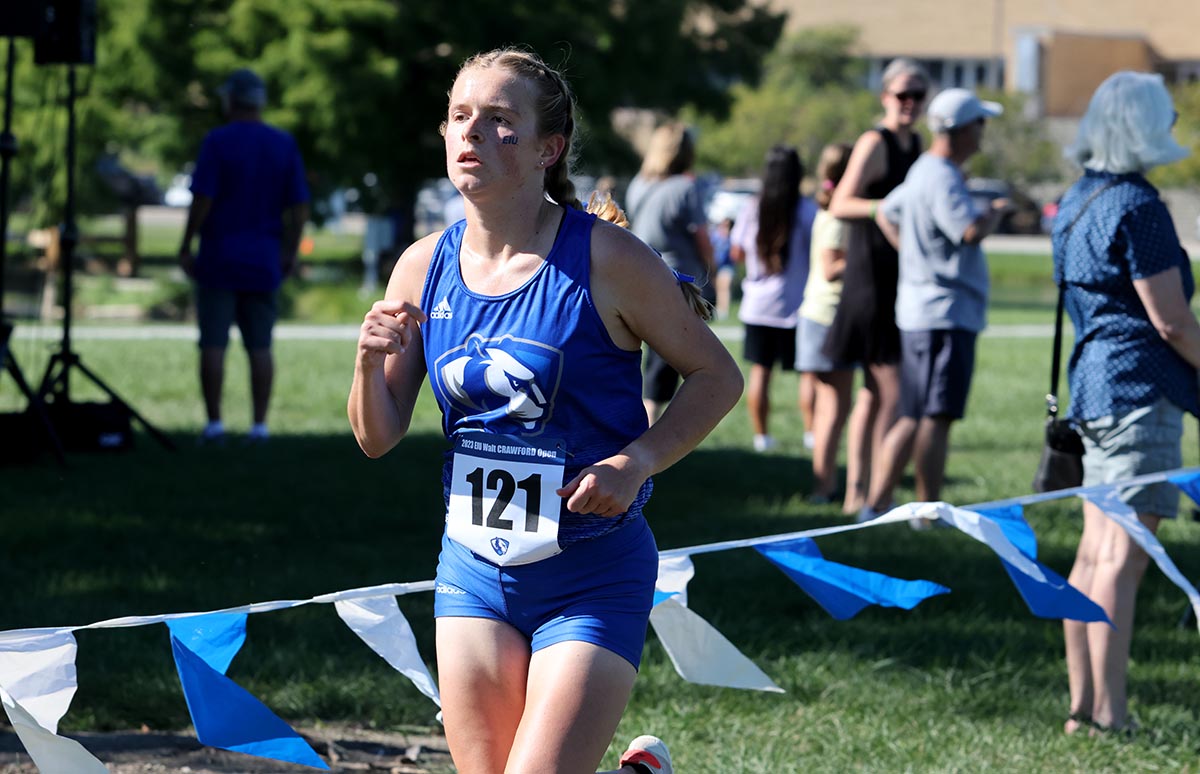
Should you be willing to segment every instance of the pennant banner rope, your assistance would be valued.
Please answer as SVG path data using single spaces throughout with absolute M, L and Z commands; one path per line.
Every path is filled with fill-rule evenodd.
M 1114 490 L 1118 491 L 1135 486 L 1166 481 L 1175 484 L 1191 496 L 1186 485 L 1179 481 L 1197 481 L 1195 492 L 1200 495 L 1200 466 L 1144 475 L 1111 484 L 1066 489 L 997 501 L 960 506 L 965 509 L 975 511 L 998 509 L 1018 505 L 1025 505 L 1077 496 L 1098 495 Z M 906 522 L 912 517 L 908 512 L 900 513 L 902 509 L 927 503 L 911 503 L 888 512 L 873 520 L 859 524 L 838 525 L 790 533 L 727 541 L 660 551 L 660 556 L 694 555 L 741 548 L 749 548 L 776 542 L 785 542 L 799 538 L 811 538 L 857 530 L 889 523 Z
M 65 714 L 76 691 L 76 644 L 73 632 L 82 629 L 122 628 L 161 623 L 169 628 L 171 650 L 197 739 L 205 745 L 326 770 L 330 768 L 303 738 L 259 700 L 224 675 L 245 640 L 247 615 L 313 604 L 334 604 L 345 623 L 382 657 L 437 703 L 437 689 L 419 653 L 411 628 L 396 604 L 396 596 L 433 590 L 432 580 L 367 587 L 321 595 L 307 600 L 286 600 L 258 603 L 206 613 L 187 613 L 121 617 L 81 626 L 19 630 L 0 632 L 0 704 L 33 762 L 44 774 L 99 774 L 109 770 L 76 741 L 57 734 L 57 723 Z
M 1200 468 L 1182 468 L 1098 486 L 1080 487 L 960 507 L 941 502 L 905 504 L 863 524 L 849 524 L 667 550 L 659 553 L 659 573 L 650 621 L 677 672 L 690 682 L 772 692 L 782 690 L 705 619 L 688 609 L 687 586 L 696 573 L 691 556 L 754 547 L 836 619 L 850 618 L 870 604 L 908 609 L 949 589 L 926 580 L 905 580 L 826 560 L 812 539 L 921 518 L 941 521 L 989 547 L 996 554 L 1034 616 L 1108 622 L 1103 610 L 1037 559 L 1036 537 L 1023 516 L 1023 506 L 1075 496 L 1096 504 L 1154 559 L 1162 571 L 1186 593 L 1200 623 L 1200 593 L 1178 570 L 1152 532 L 1145 528 L 1117 494 L 1126 488 L 1168 481 L 1200 504 Z M 434 590 L 433 580 L 350 589 L 298 600 L 260 602 L 216 611 L 119 617 L 79 626 L 47 627 L 0 632 L 0 704 L 40 771 L 98 774 L 108 769 L 75 741 L 58 735 L 57 727 L 76 691 L 74 631 L 165 624 L 183 690 L 200 742 L 212 746 L 322 768 L 329 767 L 292 728 L 224 674 L 245 640 L 246 616 L 312 604 L 333 604 L 340 618 L 361 640 L 439 705 L 438 691 L 418 651 L 412 629 L 400 611 L 395 597 Z
M 1041 493 L 1035 493 L 1014 498 L 971 505 L 965 507 L 972 510 L 1001 508 L 1013 505 L 1027 505 L 1069 497 L 1099 495 L 1114 490 L 1119 491 L 1136 486 L 1164 482 L 1169 482 L 1179 486 L 1190 498 L 1193 494 L 1183 482 L 1196 482 L 1200 477 L 1200 467 L 1190 467 L 1148 474 L 1104 485 L 1082 486 Z

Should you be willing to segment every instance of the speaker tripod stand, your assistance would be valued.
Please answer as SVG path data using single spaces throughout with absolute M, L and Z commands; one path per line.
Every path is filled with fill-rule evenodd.
M 86 367 L 71 347 L 71 335 L 75 249 L 78 239 L 74 218 L 75 116 L 76 76 L 74 64 L 70 64 L 68 71 L 67 104 L 66 199 L 64 211 L 64 223 L 61 230 L 61 262 L 64 274 L 64 313 L 61 349 L 52 355 L 42 380 L 37 396 L 55 409 L 68 408 L 72 402 L 70 396 L 70 376 L 72 369 L 77 369 L 97 387 L 109 396 L 113 403 L 144 427 L 163 447 L 173 451 L 176 447 L 172 441 L 134 409 L 92 371 Z
M 14 330 L 4 314 L 5 272 L 9 213 L 8 200 L 11 162 L 17 151 L 17 140 L 11 131 L 13 100 L 13 84 L 15 49 L 15 37 L 9 35 L 6 71 L 3 129 L 0 133 L 0 374 L 7 372 L 16 384 L 24 398 L 45 440 L 61 465 L 65 465 L 66 461 L 62 445 L 40 396 L 31 389 L 17 361 L 11 352 L 10 343 Z

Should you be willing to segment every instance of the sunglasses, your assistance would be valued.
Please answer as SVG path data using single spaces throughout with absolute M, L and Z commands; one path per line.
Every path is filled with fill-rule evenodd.
M 924 100 L 927 94 L 926 90 L 905 90 L 907 91 L 892 92 L 892 95 L 899 101 L 909 101 L 920 102 Z

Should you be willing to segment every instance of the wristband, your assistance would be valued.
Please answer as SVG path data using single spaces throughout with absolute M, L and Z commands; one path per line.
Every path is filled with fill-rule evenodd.
M 878 200 L 871 200 L 869 211 L 869 216 L 871 220 L 875 220 L 877 215 L 878 207 Z

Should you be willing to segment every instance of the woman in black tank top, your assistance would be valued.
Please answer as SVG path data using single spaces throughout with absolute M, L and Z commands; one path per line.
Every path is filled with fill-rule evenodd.
M 864 133 L 855 144 L 847 169 L 834 193 L 829 209 L 832 215 L 849 222 L 842 298 L 824 345 L 824 353 L 836 363 L 862 365 L 864 381 L 849 421 L 846 489 L 843 511 L 858 514 L 865 504 L 872 471 L 872 450 L 881 448 L 884 436 L 894 421 L 899 397 L 900 339 L 894 316 L 898 271 L 897 254 L 874 222 L 879 201 L 903 181 L 911 165 L 921 153 L 920 137 L 913 130 L 924 103 L 929 81 L 920 65 L 909 59 L 895 59 L 883 72 L 881 101 L 886 114 L 878 126 Z

